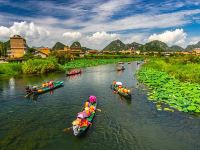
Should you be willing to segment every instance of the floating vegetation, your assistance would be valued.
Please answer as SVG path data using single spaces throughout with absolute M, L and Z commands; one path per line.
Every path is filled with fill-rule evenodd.
M 150 88 L 150 93 L 148 94 L 149 100 L 154 101 L 158 103 L 162 103 L 167 104 L 172 108 L 176 109 L 183 112 L 192 112 L 199 113 L 200 111 L 200 85 L 198 84 L 186 82 L 181 82 L 173 77 L 172 77 L 165 72 L 160 71 L 153 69 L 145 67 L 141 67 L 143 68 L 138 72 L 138 79 Z M 162 110 L 161 105 L 157 104 L 157 109 Z M 172 111 L 172 110 L 168 108 L 164 108 L 163 110 L 168 111 Z
M 79 68 L 89 67 L 94 66 L 106 64 L 110 64 L 119 62 L 120 61 L 127 62 L 135 60 L 141 60 L 141 58 L 119 58 L 115 59 L 80 59 L 74 60 L 65 64 L 63 67 L 65 68 L 63 69 Z

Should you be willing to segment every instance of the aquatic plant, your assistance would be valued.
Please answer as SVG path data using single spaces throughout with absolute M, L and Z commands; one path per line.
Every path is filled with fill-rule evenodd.
M 138 58 L 119 58 L 121 59 L 117 58 L 119 59 L 78 59 L 67 63 L 63 66 L 65 69 L 76 68 L 81 68 L 95 66 L 99 65 L 108 64 L 116 63 L 120 61 L 126 62 L 136 60 L 138 60 Z M 141 61 L 141 58 L 140 59 Z
M 200 111 L 200 85 L 196 83 L 182 82 L 169 75 L 165 72 L 156 70 L 148 67 L 143 66 L 141 70 L 138 73 L 138 79 L 150 88 L 150 93 L 147 95 L 149 96 L 149 100 L 154 101 L 158 103 L 162 103 L 167 104 L 171 107 L 183 112 L 192 112 L 199 113 Z M 160 105 L 157 105 L 158 109 L 161 109 Z

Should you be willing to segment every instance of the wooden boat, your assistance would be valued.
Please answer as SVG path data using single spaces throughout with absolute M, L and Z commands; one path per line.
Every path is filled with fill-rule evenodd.
M 41 87 L 35 88 L 37 89 L 31 88 L 31 91 L 30 89 L 29 93 L 26 94 L 41 94 L 52 90 L 60 87 L 64 85 L 64 81 L 54 81 L 53 84 L 53 86 L 49 86 Z
M 124 64 L 124 62 L 118 62 L 118 64 Z
M 131 62 L 128 62 L 128 64 L 131 64 Z
M 79 74 L 83 73 L 82 72 L 81 68 L 80 70 L 76 71 L 72 71 L 67 73 L 66 75 L 69 76 Z
M 117 93 L 127 99 L 130 99 L 131 101 L 131 93 L 125 93 L 119 90 L 119 88 L 113 84 L 112 83 L 111 88 L 115 91 L 117 91 Z M 122 88 L 123 88 L 123 87 L 122 86 Z
M 73 126 L 73 131 L 75 136 L 80 136 L 84 134 L 90 126 L 92 124 L 90 124 L 87 126 L 77 128 L 77 126 Z M 92 123 L 96 113 L 96 110 L 88 117 L 84 119 L 88 120 L 88 122 Z M 97 107 L 97 100 L 96 103 L 91 104 L 96 107 Z

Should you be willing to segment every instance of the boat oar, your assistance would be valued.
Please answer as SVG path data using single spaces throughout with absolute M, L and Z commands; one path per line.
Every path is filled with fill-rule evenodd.
M 29 93 L 28 94 L 24 96 L 26 98 L 30 96 L 30 95 L 34 93 L 31 92 Z
M 74 128 L 72 127 L 67 128 L 63 129 L 63 133 L 64 132 L 70 131 L 70 129 Z
M 103 110 L 99 109 L 95 109 L 100 112 Z

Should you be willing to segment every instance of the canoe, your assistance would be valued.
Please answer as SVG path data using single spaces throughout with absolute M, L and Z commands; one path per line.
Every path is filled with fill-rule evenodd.
M 117 93 L 127 99 L 130 99 L 131 101 L 131 94 L 129 93 L 130 94 L 119 91 L 118 87 L 117 87 L 112 84 L 111 87 L 114 91 L 117 91 Z M 122 86 L 122 88 L 123 88 L 123 87 Z
M 79 127 L 78 130 L 76 126 L 73 126 L 73 132 L 75 136 L 80 136 L 84 134 L 90 126 L 92 124 L 87 125 L 89 126 Z M 96 113 L 96 109 L 89 117 L 85 118 L 87 120 L 91 123 L 92 123 Z M 96 103 L 91 104 L 96 107 L 97 107 L 97 100 Z
M 52 90 L 60 87 L 64 85 L 64 81 L 57 81 L 53 82 L 53 87 L 48 87 L 50 86 L 45 87 L 41 87 L 36 90 L 37 91 L 32 91 L 33 94 L 41 94 Z
M 131 64 L 131 62 L 128 62 L 128 64 Z
M 124 62 L 118 62 L 118 64 L 124 64 Z
M 75 71 L 69 72 L 65 75 L 69 76 L 79 74 L 83 73 L 82 72 L 80 69 L 79 71 Z

